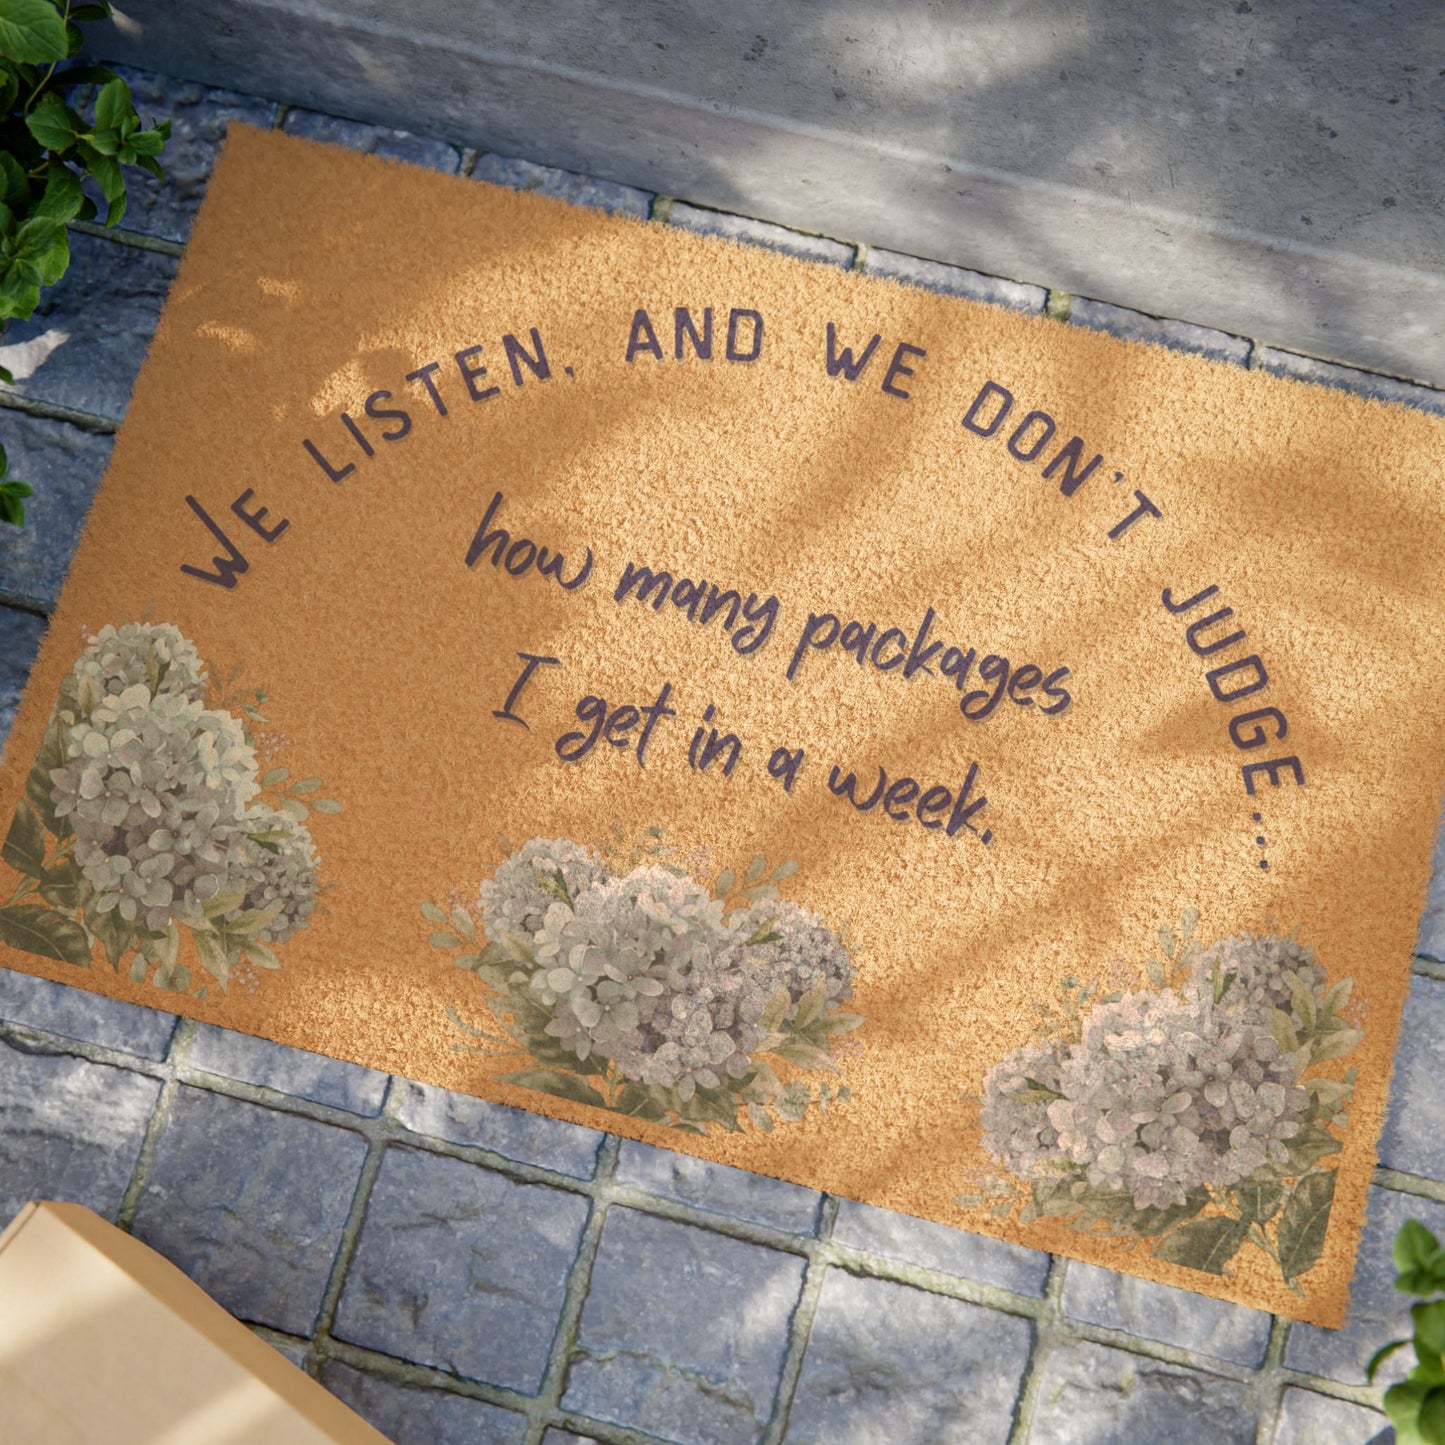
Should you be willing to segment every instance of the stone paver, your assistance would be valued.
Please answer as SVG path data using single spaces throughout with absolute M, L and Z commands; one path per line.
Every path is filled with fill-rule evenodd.
M 286 133 L 448 173 L 456 172 L 461 158 L 457 148 L 439 139 L 414 135 L 409 132 L 342 119 L 299 108 L 292 108 L 285 117 L 281 127 Z
M 1091 1343 L 1080 1343 L 1053 1347 L 1042 1365 L 1029 1445 L 1173 1445 L 1185 1438 L 1215 1445 L 1254 1445 L 1259 1425 L 1249 1386 Z
M 537 164 L 526 160 L 487 153 L 479 158 L 471 172 L 471 178 L 514 189 L 531 191 L 575 204 L 645 219 L 649 216 L 653 197 L 650 192 L 613 182 Z
M 1069 323 L 1089 329 L 1102 331 L 1123 339 L 1159 344 L 1176 350 L 1200 354 L 1214 360 L 1244 366 L 1249 362 L 1251 344 L 1248 340 L 1189 323 L 1158 318 L 1111 304 L 1078 297 L 1070 300 Z
M 121 420 L 179 262 L 174 256 L 126 245 L 109 238 L 74 232 L 70 234 L 71 265 L 59 282 L 42 292 L 41 302 L 30 320 L 12 322 L 5 333 L 5 345 L 38 344 L 39 363 L 10 367 L 16 378 L 14 387 L 0 387 L 26 397 L 116 421 Z
M 1368 1214 L 1360 1245 L 1357 1267 L 1351 1287 L 1347 1326 L 1337 1332 L 1299 1323 L 1293 1324 L 1285 1354 L 1285 1364 L 1349 1384 L 1365 1384 L 1365 1363 L 1382 1344 L 1411 1333 L 1410 1298 L 1394 1290 L 1395 1268 L 1390 1251 L 1395 1235 L 1407 1219 L 1416 1219 L 1445 1239 L 1445 1205 L 1375 1187 L 1370 1192 Z M 1383 1364 L 1375 1379 L 1386 1386 L 1408 1373 L 1409 1351 L 1401 1351 Z
M 12 970 L 0 969 L 0 1019 L 67 1038 L 98 1044 L 154 1060 L 165 1058 L 177 1021 L 175 1016 Z
M 792 1445 L 982 1445 L 1003 1445 L 1009 1436 L 1016 1397 L 1029 1354 L 1032 1332 L 1029 1322 L 971 1304 L 881 1280 L 860 1278 L 832 1268 L 825 1277 L 789 1419 L 786 1440 Z
M 1359 395 L 1389 402 L 1395 402 L 1439 415 L 1445 415 L 1445 392 L 1341 365 L 1268 347 L 1261 347 L 1255 352 L 1254 365 L 1273 375 L 1335 387 Z
M 338 1361 L 327 1361 L 319 1374 L 320 1382 L 396 1445 L 517 1445 L 526 1430 L 526 1418 L 484 1401 L 432 1389 L 403 1384 L 360 1371 Z
M 602 1135 L 592 1130 L 432 1086 L 399 1079 L 394 1082 L 391 1110 L 400 1123 L 414 1132 L 462 1145 L 486 1148 L 518 1162 L 533 1164 L 580 1178 L 592 1177 Z
M 838 1243 L 951 1275 L 983 1281 L 1023 1294 L 1041 1296 L 1049 1268 L 1049 1257 L 1044 1253 L 861 1203 L 841 1200 L 832 1237 Z
M 149 1118 L 160 1094 L 160 1082 L 128 1071 L 67 1056 L 21 1050 L 0 1039 L 0 1229 L 32 1198 L 79 1202 L 108 1219 L 115 1219 L 134 1171 Z
M 234 1315 L 293 1334 L 311 1334 L 366 1153 L 365 1141 L 346 1130 L 185 1086 L 177 1091 L 134 1222 L 133 1233 L 178 1265 Z
M 1284 1393 L 1273 1445 L 1370 1445 L 1388 1424 L 1386 1416 L 1361 1406 L 1298 1388 L 1288 1388 Z
M 7 738 L 14 722 L 14 716 L 45 631 L 46 623 L 42 617 L 13 608 L 0 606 L 0 743 Z
M 186 1060 L 191 1066 L 233 1079 L 244 1081 L 360 1115 L 375 1116 L 381 1109 L 388 1083 L 387 1075 L 356 1065 L 210 1025 L 199 1026 Z
M 540 1383 L 562 1306 L 565 1283 L 588 1213 L 588 1203 L 577 1195 L 541 1186 L 520 1184 L 478 1166 L 404 1147 L 391 1147 L 385 1154 L 337 1315 L 335 1334 L 352 1343 L 498 1385 L 533 1393 Z
M 682 202 L 674 202 L 668 215 L 669 223 L 698 233 L 715 236 L 778 251 L 798 258 L 848 268 L 852 266 L 855 256 L 855 248 L 840 242 L 795 231 L 770 223 L 693 206 Z
M 876 248 L 868 248 L 861 268 L 864 273 L 933 291 L 1003 306 L 1026 313 L 1036 314 L 1043 311 L 1048 296 L 1045 288 L 988 276 L 962 268 Z
M 1264 1362 L 1272 1320 L 1268 1314 L 1165 1285 L 1071 1260 L 1067 1268 L 1063 1301 L 1066 1316 L 1254 1368 Z
M 616 1175 L 618 1181 L 707 1210 L 799 1233 L 811 1233 L 816 1221 L 820 1199 L 818 1193 L 786 1182 L 626 1140 L 621 1147 Z
M 277 107 L 270 101 L 123 66 L 111 66 L 115 73 L 127 81 L 142 124 L 148 126 L 167 118 L 172 122 L 171 136 L 159 158 L 165 173 L 163 182 L 136 168 L 126 170 L 128 203 L 121 225 L 148 235 L 182 243 L 186 239 L 229 124 L 240 122 L 263 128 L 273 126 Z M 103 221 L 105 202 L 93 184 L 87 181 L 87 191 L 100 207 Z
M 627 1209 L 613 1209 L 606 1220 L 568 1374 L 564 1406 L 619 1425 L 637 1427 L 686 1445 L 749 1445 L 758 1440 L 771 1413 L 786 1351 L 788 1322 L 800 1296 L 804 1267 L 802 1259 Z
M 34 417 L 12 410 L 0 411 L 11 476 L 31 484 L 36 495 L 26 500 L 27 522 L 21 529 L 0 524 L 0 594 L 10 594 L 45 612 L 52 611 L 87 512 L 111 453 L 113 437 L 88 431 L 63 422 Z
M 1416 949 L 1421 955 L 1445 964 L 1445 818 L 1442 818 L 1432 853 L 1431 874 L 1427 892 L 1426 904 L 1419 926 Z
M 1440 1084 L 1445 1077 L 1445 982 L 1419 977 L 1412 978 L 1404 1010 L 1390 1092 L 1389 1111 L 1379 1147 L 1380 1163 L 1391 1168 L 1445 1181 L 1445 1131 L 1441 1127 L 1445 1101 Z

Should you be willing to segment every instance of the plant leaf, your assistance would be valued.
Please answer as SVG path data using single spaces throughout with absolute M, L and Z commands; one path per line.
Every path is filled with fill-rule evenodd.
M 427 921 L 445 925 L 448 921 L 447 913 L 434 902 L 427 901 L 422 903 L 420 907 L 421 914 Z
M 68 46 L 64 22 L 53 4 L 46 0 L 0 0 L 0 53 L 11 59 L 38 65 L 48 65 L 65 57 Z
M 115 77 L 103 86 L 96 97 L 94 115 L 96 128 L 118 129 L 126 119 L 134 113 L 129 90 L 124 80 Z
M 40 879 L 44 874 L 45 836 L 39 821 L 26 801 L 22 799 L 17 806 L 0 855 L 8 865 L 25 876 Z
M 1249 1178 L 1236 1185 L 1234 1191 L 1241 1210 L 1247 1217 L 1261 1223 L 1268 1222 L 1278 1211 L 1283 1200 L 1284 1191 L 1282 1185 L 1274 1180 Z
M 732 892 L 735 881 L 735 874 L 733 869 L 725 869 L 717 875 L 714 886 L 715 897 L 725 898 Z
M 26 952 L 79 966 L 89 966 L 91 959 L 90 943 L 87 934 L 78 922 L 48 907 L 32 905 L 0 906 L 0 941 Z
M 201 964 L 216 981 L 224 993 L 228 988 L 231 964 L 224 946 L 214 933 L 193 931 L 193 936 Z
M 1391 1355 L 1400 1349 L 1412 1343 L 1409 1338 L 1402 1338 L 1383 1346 L 1373 1354 L 1367 1365 L 1367 1383 L 1373 1384 L 1375 1374 L 1380 1364 Z
M 1284 1207 L 1278 1227 L 1278 1251 L 1282 1276 L 1290 1283 L 1309 1270 L 1319 1259 L 1323 1251 L 1335 1189 L 1335 1170 L 1326 1170 L 1307 1175 L 1296 1185 Z
M 498 1075 L 499 1081 L 543 1092 L 553 1096 L 599 1108 L 608 1108 L 606 1099 L 579 1076 L 542 1069 L 533 1069 Z
M 763 877 L 767 870 L 767 860 L 765 854 L 759 853 L 751 860 L 744 874 L 744 883 L 753 884 Z
M 26 128 L 38 143 L 50 151 L 63 152 L 70 148 L 82 132 L 82 124 L 76 115 L 55 92 L 45 94 L 36 107 L 25 119 Z
M 1183 1224 L 1159 1240 L 1153 1252 L 1157 1258 L 1216 1275 L 1221 1275 L 1248 1235 L 1249 1220 L 1212 1215 Z

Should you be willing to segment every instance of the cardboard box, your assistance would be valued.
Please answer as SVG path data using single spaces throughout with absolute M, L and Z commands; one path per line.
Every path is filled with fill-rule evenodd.
M 42 1202 L 27 1205 L 0 1237 L 0 1441 L 8 1445 L 307 1445 L 386 1445 L 385 1438 L 228 1314 L 175 1266 L 138 1241 L 77 1204 Z

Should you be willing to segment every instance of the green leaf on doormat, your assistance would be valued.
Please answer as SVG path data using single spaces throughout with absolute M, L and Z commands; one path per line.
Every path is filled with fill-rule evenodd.
M 1284 1207 L 1278 1227 L 1278 1250 L 1282 1275 L 1290 1283 L 1314 1266 L 1322 1255 L 1335 1190 L 1336 1174 L 1334 1169 L 1307 1175 L 1296 1185 Z
M 30 905 L 0 906 L 0 940 L 22 951 L 80 966 L 90 966 L 90 945 L 85 931 L 78 922 L 47 907 Z
M 579 1076 L 546 1070 L 523 1070 L 498 1076 L 499 1081 L 536 1090 L 567 1100 L 600 1108 L 608 1108 L 606 1099 Z
M 1161 1239 L 1154 1249 L 1154 1256 L 1160 1259 L 1212 1274 L 1221 1275 L 1248 1235 L 1249 1221 L 1225 1216 L 1212 1216 L 1186 1223 Z

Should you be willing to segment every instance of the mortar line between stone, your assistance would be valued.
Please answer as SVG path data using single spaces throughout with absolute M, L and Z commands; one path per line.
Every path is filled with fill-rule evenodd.
M 1057 1255 L 1052 1257 L 1041 1308 L 1035 1322 L 1034 1333 L 1015 1403 L 1013 1427 L 1009 1437 L 1009 1445 L 1025 1445 L 1031 1433 L 1043 1368 L 1054 1343 L 1054 1336 L 1062 1316 L 1062 1297 L 1068 1261 Z
M 51 614 L 44 604 L 36 599 L 13 593 L 0 589 L 0 607 L 38 617 L 48 623 Z
M 791 1318 L 783 1363 L 770 1419 L 759 1445 L 779 1445 L 785 1434 L 828 1267 L 826 1255 L 840 1204 L 834 1196 L 824 1193 L 820 1200 L 814 1247 L 810 1251 L 798 1302 Z
M 540 1385 L 534 1403 L 528 1413 L 530 1420 L 521 1445 L 540 1445 L 546 1431 L 563 1413 L 561 1404 L 568 1369 L 600 1244 L 600 1238 L 611 1202 L 611 1188 L 620 1149 L 619 1139 L 609 1135 L 599 1149 L 597 1165 L 592 1182 L 592 1206 L 567 1276 L 562 1307 Z
M 116 1217 L 117 1226 L 130 1232 L 141 1198 L 148 1183 L 160 1140 L 165 1130 L 179 1083 L 179 1072 L 194 1037 L 195 1027 L 188 1019 L 177 1022 L 160 1075 L 164 1080 L 155 1105 L 147 1121 L 134 1169 Z
M 1282 1369 L 1283 1356 L 1288 1340 L 1290 1320 L 1282 1316 L 1274 1315 L 1272 1321 L 1264 1360 L 1259 1369 L 1255 1390 L 1258 1413 L 1256 1445 L 1273 1445 L 1284 1388 Z
M 69 230 L 133 248 L 152 251 L 178 257 L 184 254 L 185 247 L 183 243 L 118 226 L 108 227 L 96 222 L 82 221 L 77 219 L 66 223 Z
M 311 1332 L 314 1350 L 325 1345 L 330 1339 L 335 1316 L 362 1230 L 374 1185 L 379 1172 L 388 1141 L 385 1130 L 377 1128 L 369 1132 L 367 1154 L 363 1160 L 352 1199 Z
M 94 434 L 113 435 L 119 424 L 110 418 L 36 399 L 0 385 L 0 407 L 40 419 L 64 422 Z

